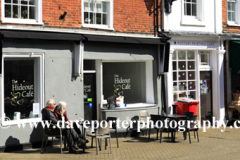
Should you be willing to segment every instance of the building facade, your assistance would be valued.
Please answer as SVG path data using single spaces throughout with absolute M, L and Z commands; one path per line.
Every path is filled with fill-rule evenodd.
M 35 129 L 28 124 L 23 128 L 18 126 L 22 123 L 41 122 L 41 111 L 48 99 L 53 99 L 57 102 L 66 100 L 67 104 L 68 117 L 73 120 L 81 118 L 88 120 L 102 119 L 108 116 L 115 116 L 123 120 L 139 114 L 139 110 L 146 110 L 150 113 L 158 114 L 162 107 L 162 80 L 160 74 L 167 70 L 163 66 L 168 49 L 167 36 L 159 34 L 160 19 L 161 1 L 150 0 L 146 1 L 93 0 L 78 0 L 74 1 L 62 0 L 57 1 L 49 0 L 6 0 L 1 2 L 1 19 L 0 30 L 2 42 L 0 88 L 0 117 L 2 117 L 0 132 L 0 148 L 15 145 L 30 144 L 41 142 L 43 130 L 40 123 Z M 107 99 L 112 96 L 117 97 L 124 96 L 125 107 L 118 110 L 108 110 L 103 107 Z
M 170 41 L 169 71 L 167 75 L 167 80 L 168 84 L 167 88 L 168 92 L 168 106 L 170 106 L 180 98 L 187 97 L 199 101 L 199 108 L 197 111 L 199 116 L 199 120 L 211 120 L 213 116 L 218 120 L 225 120 L 224 89 L 224 57 L 225 49 L 224 51 L 223 41 L 220 36 L 222 33 L 222 2 L 217 0 L 188 0 L 190 1 L 181 0 L 172 2 L 172 9 L 171 13 L 165 13 L 162 18 L 162 29 L 169 34 L 172 38 Z M 169 107 L 169 112 L 171 112 L 171 107 Z

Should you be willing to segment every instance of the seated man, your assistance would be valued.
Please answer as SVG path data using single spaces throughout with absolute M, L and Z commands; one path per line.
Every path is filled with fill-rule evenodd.
M 47 106 L 43 109 L 42 110 L 42 120 L 48 120 L 51 125 L 51 127 L 46 129 L 46 133 L 49 135 L 55 135 L 60 133 L 59 129 L 56 126 L 58 122 L 58 121 L 53 111 L 54 111 L 56 104 L 54 100 L 52 99 L 51 99 L 47 101 Z M 86 142 L 85 140 L 81 139 L 80 138 L 78 134 L 76 133 L 74 129 L 70 128 L 71 129 L 63 129 L 62 132 L 63 132 L 62 134 L 66 136 L 69 148 L 69 152 L 72 153 L 78 153 L 74 147 L 74 144 L 75 142 L 79 144 L 77 145 L 85 144 Z M 53 127 L 54 126 L 56 127 Z

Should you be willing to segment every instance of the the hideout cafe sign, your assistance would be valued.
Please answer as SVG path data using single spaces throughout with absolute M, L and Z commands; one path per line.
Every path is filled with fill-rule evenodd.
M 126 90 L 130 90 L 131 88 L 131 79 L 129 78 L 126 79 L 125 77 L 125 79 L 121 77 L 117 74 L 114 74 L 114 96 L 117 97 L 124 96 L 125 89 Z
M 33 99 L 34 95 L 34 85 L 30 85 L 22 83 L 18 83 L 18 81 L 14 80 L 12 80 L 12 84 L 11 95 L 12 96 L 11 100 L 11 104 L 15 106 L 20 105 L 20 106 L 23 105 L 24 101 L 25 103 L 27 98 L 27 102 L 32 99 Z

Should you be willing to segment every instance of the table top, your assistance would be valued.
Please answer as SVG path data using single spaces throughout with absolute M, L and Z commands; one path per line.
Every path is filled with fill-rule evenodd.
M 183 118 L 188 116 L 186 115 L 171 115 L 169 114 L 164 117 L 171 118 Z

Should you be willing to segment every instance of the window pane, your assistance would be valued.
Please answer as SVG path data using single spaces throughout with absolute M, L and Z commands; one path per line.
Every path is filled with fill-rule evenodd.
M 26 0 L 21 0 L 21 4 L 26 5 L 28 5 L 28 1 Z
M 17 5 L 13 5 L 13 18 L 18 18 L 18 6 Z
M 231 21 L 232 21 L 231 16 L 231 12 L 228 12 L 228 20 Z
M 179 72 L 178 75 L 178 79 L 181 80 L 186 80 L 186 72 Z
M 35 19 L 35 7 L 29 7 L 30 12 L 29 17 L 29 19 Z
M 173 97 L 174 101 L 177 101 L 178 97 L 178 93 L 173 93 Z
M 178 91 L 177 84 L 177 82 L 173 82 L 173 91 Z
M 90 17 L 89 22 L 91 24 L 93 24 L 93 13 L 90 13 Z
M 232 12 L 232 21 L 235 21 L 235 12 Z
M 188 69 L 190 70 L 194 70 L 195 68 L 195 61 L 188 61 Z
M 180 92 L 179 94 L 179 98 L 186 98 L 187 96 L 186 92 Z
M 5 5 L 5 17 L 10 18 L 11 18 L 11 5 Z
M 35 0 L 30 0 L 29 3 L 29 5 L 35 5 Z
M 193 3 L 196 3 L 196 0 L 192 0 Z
M 176 60 L 176 52 L 174 51 L 172 55 L 172 59 L 175 60 Z
M 186 70 L 186 62 L 178 62 L 178 70 Z
M 196 99 L 196 92 L 195 91 L 192 91 L 188 92 L 188 98 Z
M 107 14 L 102 14 L 103 16 L 103 24 L 106 25 L 107 25 Z
M 196 16 L 196 4 L 193 4 L 192 7 L 192 15 L 195 16 Z
M 181 60 L 185 60 L 186 58 L 186 56 L 185 51 L 179 51 L 178 54 L 178 59 Z
M 187 4 L 187 15 L 191 15 L 191 4 Z
M 187 56 L 189 61 L 190 60 L 195 59 L 195 55 L 194 51 L 187 51 Z
M 124 103 L 141 103 L 146 102 L 146 67 L 145 69 L 146 64 L 143 62 L 121 62 L 117 63 L 103 63 L 103 91 L 104 99 L 106 99 L 109 97 L 114 95 L 115 97 L 124 96 Z
M 108 3 L 106 2 L 102 2 L 103 6 L 103 12 L 107 12 L 108 8 L 107 10 L 108 6 Z
M 28 10 L 26 6 L 21 6 L 21 18 L 26 19 L 28 19 Z
M 97 12 L 102 12 L 101 3 L 102 2 L 97 2 L 96 6 Z
M 191 80 L 195 80 L 195 71 L 189 71 L 188 74 L 188 79 Z
M 177 79 L 177 73 L 175 72 L 173 72 L 173 81 L 176 81 Z
M 229 2 L 227 2 L 227 5 L 228 11 L 231 10 L 231 3 Z
M 84 2 L 84 11 L 89 11 L 88 2 Z
M 235 3 L 232 3 L 232 11 L 235 11 Z
M 188 82 L 188 90 L 195 90 L 196 88 L 195 81 L 192 81 Z
M 209 65 L 209 54 L 205 54 L 207 53 L 203 54 L 205 53 L 201 54 L 200 53 L 201 63 L 199 64 L 204 65 Z
M 177 67 L 176 64 L 177 66 L 176 62 L 173 62 L 173 70 L 177 70 Z
M 5 0 L 5 3 L 11 3 L 11 0 Z
M 94 11 L 93 5 L 94 7 L 92 0 L 90 3 L 90 11 Z
M 18 4 L 18 0 L 13 0 L 13 3 Z
M 101 24 L 101 15 L 102 14 L 98 13 L 96 15 L 96 24 Z
M 84 12 L 84 23 L 90 23 L 90 19 L 88 17 L 88 12 Z
M 179 82 L 178 85 L 179 83 L 178 89 L 179 87 L 179 91 L 187 90 L 187 86 L 186 88 L 187 83 L 185 82 Z
M 31 111 L 33 111 L 33 103 L 36 102 L 35 96 L 34 93 L 34 60 L 5 60 L 4 63 L 4 106 L 5 116 L 11 119 L 12 120 L 14 119 L 14 115 L 18 115 L 17 114 L 16 112 L 20 113 L 18 118 L 23 119 L 28 118 L 30 114 Z

